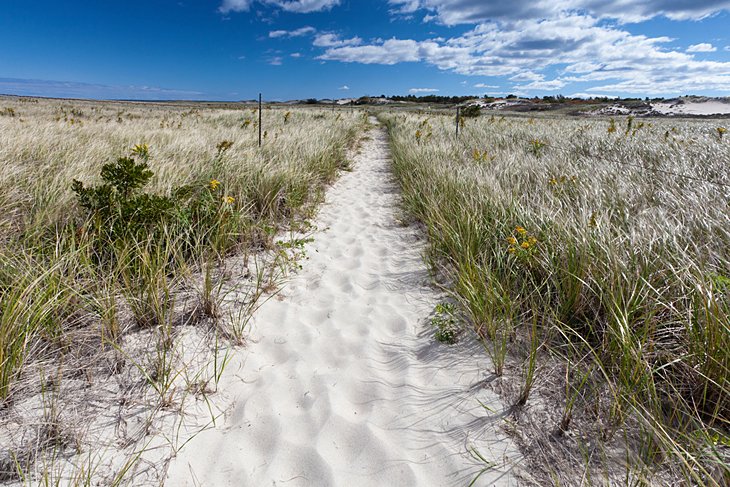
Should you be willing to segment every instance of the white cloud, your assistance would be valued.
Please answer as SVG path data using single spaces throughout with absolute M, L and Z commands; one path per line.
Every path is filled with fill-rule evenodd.
M 267 2 L 275 5 L 286 11 L 300 13 L 305 13 L 316 12 L 326 10 L 330 10 L 331 8 L 340 4 L 340 0 L 292 0 L 288 1 L 278 0 L 268 0 Z
M 409 93 L 413 94 L 426 93 L 435 93 L 440 91 L 439 89 L 431 88 L 411 88 L 410 90 L 409 88 Z
M 686 51 L 690 53 L 707 52 L 714 52 L 718 49 L 709 43 L 698 43 L 700 44 L 695 44 L 688 47 Z
M 354 37 L 349 39 L 341 39 L 337 34 L 329 33 L 323 33 L 316 36 L 313 42 L 314 46 L 321 47 L 334 47 L 353 46 L 358 45 L 362 43 L 362 39 L 358 37 Z
M 279 56 L 274 56 L 276 57 L 273 57 L 268 60 L 268 64 L 274 66 L 281 66 L 283 63 L 283 58 Z
M 249 11 L 251 4 L 251 0 L 223 0 L 223 1 L 218 10 L 222 13 L 236 12 L 245 11 Z
M 730 8 L 730 0 L 559 0 L 512 0 L 508 2 L 477 0 L 388 0 L 398 14 L 412 14 L 420 9 L 430 12 L 442 23 L 449 25 L 469 23 L 473 24 L 491 20 L 513 20 L 550 18 L 560 14 L 581 12 L 597 18 L 607 18 L 616 19 L 622 22 L 636 22 L 662 16 L 676 20 L 701 19 Z
M 730 91 L 730 62 L 699 60 L 691 54 L 668 49 L 665 45 L 674 39 L 667 37 L 652 37 L 634 34 L 585 14 L 560 14 L 552 18 L 481 23 L 461 35 L 447 39 L 400 39 L 378 40 L 356 46 L 328 47 L 319 59 L 354 63 L 391 65 L 404 62 L 423 62 L 461 75 L 495 77 L 504 76 L 520 84 L 514 89 L 527 90 L 558 90 L 575 83 L 607 83 L 598 87 L 599 91 L 641 94 L 679 94 L 701 90 Z M 544 73 L 549 67 L 561 73 L 557 79 L 545 79 Z M 575 87 L 575 91 L 586 91 L 585 87 Z
M 285 11 L 299 13 L 307 13 L 328 10 L 340 4 L 340 0 L 258 0 L 258 3 L 269 5 L 279 8 Z M 218 10 L 222 13 L 237 12 L 248 11 L 255 0 L 223 0 Z
M 593 98 L 603 98 L 614 99 L 618 98 L 618 96 L 595 93 L 574 93 L 568 96 L 571 98 L 580 98 L 584 99 Z
M 301 58 L 301 53 L 295 52 L 290 54 L 290 57 L 295 58 Z
M 346 91 L 350 90 L 350 87 L 348 85 L 344 85 L 338 88 L 338 89 L 342 91 Z
M 403 62 L 415 62 L 423 59 L 419 54 L 419 43 L 413 40 L 402 40 L 392 39 L 382 42 L 384 43 L 362 46 L 353 46 L 335 47 L 327 49 L 325 53 L 318 58 L 325 60 L 331 60 L 345 62 L 355 62 L 365 64 L 380 64 L 391 65 Z
M 314 27 L 306 26 L 301 28 L 289 31 L 283 30 L 277 30 L 269 32 L 269 38 L 278 38 L 285 37 L 289 38 L 306 36 L 307 35 L 312 34 L 317 31 Z
M 514 86 L 514 90 L 523 91 L 535 91 L 533 90 L 542 91 L 553 91 L 558 90 L 564 87 L 567 83 L 560 79 L 553 79 L 555 80 L 543 81 L 545 80 L 538 81 L 534 81 L 530 83 L 522 85 L 518 85 Z
M 496 89 L 500 87 L 496 85 L 489 85 L 482 83 L 478 83 L 474 85 L 474 88 L 487 89 Z

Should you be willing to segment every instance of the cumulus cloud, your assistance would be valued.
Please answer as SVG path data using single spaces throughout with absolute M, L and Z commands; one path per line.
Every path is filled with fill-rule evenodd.
M 692 54 L 668 49 L 665 45 L 674 39 L 667 37 L 652 37 L 634 34 L 586 14 L 562 13 L 550 18 L 482 22 L 463 34 L 446 39 L 394 39 L 374 41 L 356 46 L 329 47 L 320 55 L 320 59 L 357 63 L 390 65 L 405 62 L 423 62 L 444 70 L 470 76 L 505 77 L 516 83 L 514 90 L 558 90 L 575 83 L 608 83 L 597 87 L 602 92 L 664 94 L 706 90 L 730 91 L 730 63 L 695 59 Z M 545 79 L 543 74 L 549 67 L 559 75 L 553 79 Z M 470 2 L 476 7 L 482 2 Z M 581 87 L 576 90 L 587 91 Z
M 340 0 L 257 0 L 260 4 L 273 6 L 289 12 L 304 13 L 316 12 L 330 9 L 340 4 Z M 218 10 L 222 13 L 237 12 L 248 11 L 255 0 L 223 0 Z
M 348 85 L 344 85 L 338 88 L 338 89 L 342 91 L 346 91 L 350 90 L 350 87 Z
M 428 93 L 435 93 L 440 91 L 439 89 L 431 88 L 411 88 L 410 90 L 409 88 L 409 93 L 413 94 Z
M 687 52 L 691 53 L 704 52 L 714 52 L 718 49 L 709 43 L 700 43 L 692 45 L 687 48 Z
M 286 37 L 290 38 L 295 37 L 300 37 L 314 33 L 316 29 L 310 26 L 306 26 L 301 28 L 289 31 L 283 30 L 277 30 L 269 32 L 269 38 L 277 38 Z
M 595 17 L 616 19 L 622 22 L 637 22 L 660 16 L 676 20 L 701 19 L 725 10 L 730 10 L 730 0 L 616 0 L 612 1 L 600 0 L 513 0 L 509 2 L 502 2 L 478 0 L 389 0 L 395 11 L 401 14 L 412 14 L 419 10 L 430 12 L 440 22 L 449 25 L 469 23 L 477 23 L 490 20 L 512 20 L 549 18 L 564 13 L 584 13 Z

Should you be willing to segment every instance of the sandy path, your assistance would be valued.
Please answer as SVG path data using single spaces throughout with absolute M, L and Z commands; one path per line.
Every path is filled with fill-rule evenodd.
M 470 342 L 451 347 L 434 342 L 429 316 L 440 297 L 428 284 L 429 278 L 421 256 L 425 244 L 415 228 L 398 225 L 398 189 L 390 174 L 387 141 L 383 128 L 375 128 L 354 162 L 354 172 L 346 173 L 327 193 L 327 200 L 316 222 L 320 230 L 306 249 L 310 259 L 303 262 L 304 269 L 283 289 L 284 299 L 271 299 L 255 314 L 250 346 L 235 356 L 220 387 L 229 401 L 224 425 L 196 436 L 171 464 L 166 485 L 391 486 L 465 485 L 484 467 L 469 455 L 466 448 L 473 446 L 499 465 L 482 476 L 477 485 L 517 485 L 504 465 L 517 457 L 514 448 L 496 428 L 501 416 L 484 410 L 477 399 L 496 411 L 504 410 L 494 394 L 480 385 L 490 367 L 483 351 Z

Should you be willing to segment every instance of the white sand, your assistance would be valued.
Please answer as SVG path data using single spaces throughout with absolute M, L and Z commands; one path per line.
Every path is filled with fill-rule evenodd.
M 435 342 L 428 316 L 442 297 L 429 286 L 429 277 L 422 258 L 425 243 L 417 229 L 397 224 L 399 190 L 390 173 L 386 135 L 380 127 L 370 132 L 374 139 L 366 141 L 351 173 L 346 173 L 328 192 L 327 201 L 316 222 L 320 230 L 306 247 L 310 259 L 303 262 L 303 270 L 285 287 L 282 298 L 269 300 L 254 316 L 250 346 L 235 354 L 220 385 L 225 421 L 193 438 L 171 463 L 166 485 L 249 486 L 279 485 L 286 486 L 465 486 L 484 466 L 467 453 L 472 446 L 497 465 L 482 476 L 476 485 L 517 485 L 509 470 L 518 457 L 517 450 L 499 429 L 504 420 L 504 406 L 484 384 L 491 368 L 484 351 L 470 338 L 452 347 Z M 494 411 L 481 408 L 480 401 Z
M 717 100 L 707 100 L 705 101 L 689 101 L 665 103 L 656 103 L 652 104 L 652 108 L 657 112 L 666 115 L 730 115 L 730 103 Z

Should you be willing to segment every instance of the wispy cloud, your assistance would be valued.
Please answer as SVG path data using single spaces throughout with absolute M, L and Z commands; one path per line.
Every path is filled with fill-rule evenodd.
M 413 94 L 428 93 L 435 93 L 440 91 L 439 89 L 431 88 L 411 88 L 410 90 L 409 88 L 409 93 Z
M 203 99 L 206 93 L 198 91 L 174 89 L 151 86 L 121 85 L 109 85 L 62 81 L 12 78 L 0 78 L 0 93 L 27 96 L 71 98 L 114 99 L 157 100 L 186 99 Z
M 258 3 L 275 7 L 285 11 L 297 13 L 307 13 L 328 10 L 340 4 L 340 0 L 258 0 Z M 240 12 L 249 11 L 252 5 L 257 0 L 224 0 L 218 9 L 221 13 Z
M 349 91 L 350 89 L 351 88 L 347 85 L 344 85 L 338 88 L 338 89 L 342 91 Z
M 286 30 L 277 30 L 269 32 L 269 38 L 280 38 L 284 37 L 288 38 L 292 38 L 305 36 L 316 32 L 315 28 L 310 26 L 306 26 L 298 29 L 288 31 Z
M 687 48 L 687 53 L 713 52 L 717 51 L 716 47 L 709 43 L 701 43 L 697 44 L 691 45 Z
M 313 45 L 319 47 L 335 47 L 354 46 L 358 45 L 362 43 L 362 39 L 358 37 L 354 37 L 349 39 L 341 39 L 338 34 L 330 33 L 323 33 L 317 35 L 314 40 Z
M 616 1 L 594 0 L 512 0 L 508 2 L 499 2 L 479 0 L 388 0 L 397 14 L 413 14 L 420 10 L 434 14 L 425 16 L 424 20 L 436 19 L 440 22 L 448 25 L 483 22 L 495 19 L 517 21 L 527 19 L 536 19 L 553 18 L 562 14 L 578 12 L 584 12 L 596 18 L 605 18 L 616 19 L 622 22 L 637 22 L 661 16 L 676 20 L 701 19 L 725 10 L 730 9 L 730 0 L 698 0 L 686 1 L 668 0 Z

